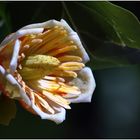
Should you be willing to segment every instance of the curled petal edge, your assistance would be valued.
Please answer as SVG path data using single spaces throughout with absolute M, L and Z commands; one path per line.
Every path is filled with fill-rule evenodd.
M 66 114 L 66 110 L 63 108 L 59 108 L 59 112 L 55 114 L 49 114 L 42 111 L 32 102 L 32 106 L 31 104 L 33 110 L 42 118 L 40 119 L 47 119 L 53 121 L 57 124 L 58 124 L 62 123 L 65 119 Z
M 94 77 L 90 68 L 86 67 L 80 71 L 78 75 L 79 76 L 70 82 L 80 88 L 81 92 L 82 92 L 80 96 L 79 94 L 79 97 L 68 99 L 70 102 L 74 103 L 87 102 L 91 102 L 93 92 L 94 92 L 96 85 Z

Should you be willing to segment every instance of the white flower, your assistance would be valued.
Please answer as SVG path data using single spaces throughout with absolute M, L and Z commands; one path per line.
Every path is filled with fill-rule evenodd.
M 70 109 L 70 103 L 91 102 L 92 95 L 94 91 L 95 87 L 95 81 L 91 69 L 85 66 L 86 62 L 89 61 L 89 57 L 82 45 L 77 33 L 72 30 L 63 18 L 60 22 L 55 20 L 50 20 L 46 22 L 42 23 L 32 24 L 24 27 L 4 39 L 0 46 L 0 82 L 4 88 L 5 94 L 11 98 L 19 100 L 24 107 L 29 111 L 35 114 L 38 114 L 42 119 L 46 119 L 51 120 L 57 123 L 62 123 L 65 119 L 65 109 Z

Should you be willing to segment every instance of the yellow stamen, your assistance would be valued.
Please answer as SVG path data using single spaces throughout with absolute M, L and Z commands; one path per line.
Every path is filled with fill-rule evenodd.
M 56 26 L 52 28 L 48 28 L 45 32 L 38 34 L 38 38 L 43 39 L 43 41 L 46 36 L 47 35 L 51 35 L 52 34 L 57 30 L 58 31 L 59 30 L 60 31 L 64 29 L 63 27 Z
M 71 107 L 69 105 L 70 102 L 60 96 L 55 94 L 55 95 L 51 93 L 44 90 L 43 91 L 43 96 L 44 94 L 47 98 L 61 106 L 67 109 L 71 109 Z
M 44 69 L 38 69 L 34 68 L 22 67 L 22 69 L 19 69 L 18 72 L 20 73 L 24 80 L 28 80 L 39 79 L 45 76 L 46 75 L 46 71 L 45 73 Z
M 56 70 L 55 69 L 59 64 L 60 63 L 58 59 L 54 57 L 45 55 L 33 55 L 35 56 L 31 56 L 25 57 L 27 58 L 23 60 L 21 64 L 23 68 L 19 70 L 19 73 L 23 76 L 24 80 L 38 79 L 42 78 L 46 75 L 48 75 L 52 73 L 54 73 L 52 72 Z
M 26 35 L 22 41 L 21 45 L 24 45 L 29 39 L 28 35 L 27 37 Z
M 22 65 L 21 64 L 17 67 L 20 69 L 22 69 Z
M 81 62 L 82 60 L 82 58 L 78 56 L 67 55 L 63 55 L 65 56 L 58 57 L 58 60 L 62 62 L 73 61 Z
M 65 82 L 65 79 L 60 77 L 54 77 L 50 76 L 46 76 L 42 79 L 55 81 Z
M 30 40 L 30 36 L 28 35 L 24 36 L 24 39 L 22 41 L 21 46 L 23 46 Z
M 24 53 L 20 53 L 22 54 L 18 56 L 18 61 L 20 62 L 25 58 L 25 54 Z
M 31 50 L 31 46 L 34 46 L 32 45 L 36 46 L 40 44 L 40 43 L 44 41 L 41 39 L 35 39 L 37 38 L 30 40 L 26 45 L 30 46 L 30 49 L 29 47 L 28 51 Z
M 58 91 L 66 93 L 76 94 L 77 95 L 81 94 L 81 92 L 78 87 L 74 86 L 70 86 L 65 84 L 61 82 L 58 83 L 62 86 L 58 89 Z
M 22 62 L 23 66 L 28 67 L 34 68 L 35 66 L 35 68 L 38 67 L 42 67 L 46 69 L 54 68 L 55 67 L 59 65 L 60 61 L 56 58 L 51 56 L 43 55 L 35 55 L 31 56 L 26 57 L 26 59 Z
M 46 44 L 41 46 L 40 47 L 37 52 L 38 54 L 42 53 L 40 54 L 44 54 L 50 50 L 54 48 L 56 48 L 56 44 L 68 35 L 64 32 L 60 32 L 60 35 L 56 38 L 50 41 L 51 42 L 46 42 Z M 58 45 L 58 47 L 59 47 L 59 46 Z
M 29 53 L 33 50 L 44 41 L 41 39 L 34 39 L 32 40 L 25 45 L 28 45 L 29 47 L 27 51 L 26 49 L 26 54 L 29 55 Z
M 53 73 L 53 75 L 63 77 L 69 77 L 76 78 L 77 77 L 77 73 L 72 71 L 65 71 L 59 70 L 55 70 Z
M 33 89 L 36 90 L 41 93 L 43 89 L 44 90 L 53 91 L 57 91 L 57 89 L 61 86 L 55 82 L 51 83 L 49 81 L 43 80 L 38 80 L 40 81 L 35 81 L 29 82 L 31 81 L 27 82 L 29 81 L 25 82 Z
M 37 89 L 39 93 L 40 91 L 40 94 L 42 94 L 46 97 L 43 97 L 44 99 L 47 98 L 52 101 L 61 106 L 67 109 L 70 109 L 70 105 L 69 107 L 70 102 L 65 99 L 59 95 L 51 93 L 52 92 L 47 91 L 45 87 L 43 86 L 47 86 L 46 85 L 45 81 L 40 80 L 42 81 L 39 82 L 43 85 L 40 87 L 35 85 L 38 85 L 37 82 L 33 82 L 28 84 L 33 88 L 35 87 L 36 91 Z M 47 87 L 50 88 L 50 85 Z
M 34 44 L 34 43 L 37 44 L 35 43 L 40 43 L 44 40 L 40 39 L 34 39 L 30 42 Z
M 61 86 L 57 83 L 52 81 L 43 80 L 41 80 L 37 83 L 39 83 L 38 87 L 40 87 L 40 89 L 45 89 L 51 91 L 55 91 L 59 89 L 60 87 Z
M 62 63 L 58 68 L 62 69 L 63 70 L 73 71 L 80 70 L 85 66 L 83 63 L 75 62 L 64 62 L 66 63 Z
M 47 90 L 53 92 L 67 93 L 80 94 L 81 93 L 79 89 L 80 88 L 78 88 L 74 86 L 70 86 L 65 84 L 61 82 L 57 82 L 59 83 L 45 80 L 41 80 L 39 81 L 40 87 L 39 85 L 40 89 L 39 88 L 40 92 L 43 88 L 43 90 Z
M 45 76 L 43 79 L 54 81 L 56 81 L 57 78 L 55 77 L 49 76 Z
M 47 43 L 43 46 L 41 47 L 41 51 L 43 54 L 47 53 L 47 52 L 52 50 L 55 49 L 55 50 L 58 49 L 71 45 L 73 45 L 73 41 L 71 41 L 66 37 L 68 36 L 64 34 L 62 37 L 63 38 L 56 38 L 56 40 L 52 40 L 52 41 Z
M 21 43 L 21 46 L 20 53 L 22 52 L 27 48 L 23 47 L 26 46 L 31 40 L 32 39 L 36 37 L 36 35 L 30 34 L 32 35 L 28 35 L 24 36 L 24 38 Z
M 77 46 L 73 45 L 69 46 L 67 46 L 63 48 L 55 50 L 56 51 L 48 52 L 48 55 L 53 56 L 55 56 L 59 54 L 64 53 L 71 51 L 73 51 L 77 49 Z
M 34 93 L 34 95 L 38 98 L 39 102 L 39 103 L 42 107 L 46 109 L 46 111 L 47 111 L 52 114 L 56 113 L 55 112 L 44 99 L 39 96 L 38 94 Z
M 31 46 L 27 45 L 25 45 L 23 46 L 24 50 L 26 50 Z
M 37 52 L 38 54 L 38 49 L 42 48 L 40 47 L 42 46 L 46 44 L 46 43 L 51 41 L 55 39 L 56 38 L 58 38 L 62 35 L 60 34 L 64 34 L 65 33 L 66 35 L 66 31 L 65 31 L 60 28 L 56 29 L 54 29 L 56 28 L 52 29 L 44 35 L 41 39 L 43 39 L 43 42 L 37 45 L 36 44 L 32 45 L 28 51 L 28 53 L 32 53 Z

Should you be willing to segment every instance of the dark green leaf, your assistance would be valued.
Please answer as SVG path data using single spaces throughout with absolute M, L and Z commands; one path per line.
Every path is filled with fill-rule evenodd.
M 84 45 L 89 52 L 92 59 L 93 64 L 92 65 L 94 69 L 98 69 L 112 67 L 116 66 L 115 67 L 127 65 L 140 63 L 139 59 L 140 59 L 139 55 L 140 55 L 139 49 L 140 45 L 140 24 L 137 18 L 130 12 L 129 11 L 110 3 L 111 2 L 97 2 L 93 1 L 95 2 L 76 2 L 70 3 L 68 2 L 62 3 L 66 13 L 65 19 L 67 19 L 78 33 Z
M 125 45 L 129 47 L 136 48 L 140 48 L 140 24 L 138 20 L 134 14 L 133 14 L 129 11 L 125 9 L 110 3 L 111 2 L 104 2 L 98 3 L 100 2 L 95 2 L 92 4 L 86 2 L 85 5 L 88 9 L 94 12 L 95 10 L 102 18 L 102 19 L 106 20 L 106 21 L 113 29 L 120 40 L 121 45 Z M 117 42 L 112 36 L 112 38 L 110 37 L 112 33 L 108 32 L 110 31 L 108 29 L 107 32 L 108 38 L 110 38 L 114 43 L 118 43 Z M 101 25 L 104 24 L 102 21 Z M 103 29 L 106 30 L 106 28 Z

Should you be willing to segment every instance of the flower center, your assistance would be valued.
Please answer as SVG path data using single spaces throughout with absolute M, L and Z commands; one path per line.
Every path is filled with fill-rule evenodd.
M 60 64 L 60 61 L 56 58 L 51 56 L 43 55 L 33 55 L 26 57 L 21 63 L 22 69 L 19 70 L 19 72 L 25 81 L 26 80 L 40 79 L 46 75 L 49 75 L 54 72 L 56 67 Z
M 81 70 L 85 66 L 82 62 L 82 59 L 78 50 L 78 46 L 74 42 L 69 36 L 68 32 L 62 27 L 54 26 L 56 27 L 45 29 L 44 32 L 36 35 L 27 35 L 19 39 L 22 41 L 21 45 L 17 73 L 16 77 L 19 82 L 22 86 L 25 91 L 36 105 L 42 110 L 49 113 L 53 114 L 57 111 L 50 105 L 58 106 L 58 105 L 67 109 L 70 109 L 70 102 L 65 98 L 74 98 L 78 96 L 82 93 L 77 86 L 69 84 L 70 80 L 77 77 L 77 72 Z

